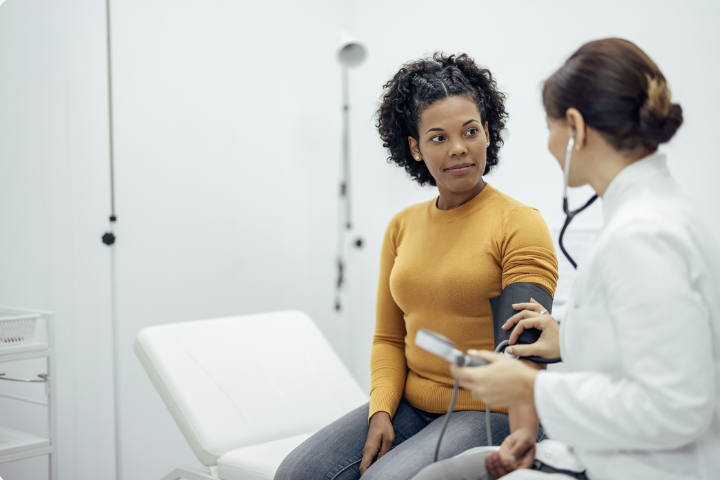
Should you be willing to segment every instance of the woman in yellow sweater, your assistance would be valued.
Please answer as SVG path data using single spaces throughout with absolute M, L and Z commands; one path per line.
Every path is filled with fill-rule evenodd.
M 477 66 L 470 57 L 436 54 L 431 58 L 408 63 L 387 83 L 378 115 L 378 129 L 393 162 L 403 167 L 419 184 L 437 186 L 440 195 L 428 202 L 409 207 L 393 217 L 383 240 L 377 301 L 376 327 L 371 354 L 371 402 L 346 415 L 304 442 L 283 461 L 275 480 L 347 480 L 356 478 L 395 480 L 409 479 L 432 461 L 435 444 L 452 394 L 453 382 L 447 362 L 415 346 L 414 338 L 419 328 L 434 330 L 453 340 L 459 349 L 494 349 L 491 299 L 498 297 L 508 285 L 519 282 L 536 284 L 552 295 L 557 282 L 557 262 L 550 234 L 541 214 L 490 187 L 482 178 L 497 164 L 505 122 L 504 95 L 498 91 L 490 72 Z M 484 402 L 473 399 L 469 391 L 461 390 L 440 450 L 440 458 L 449 458 L 475 446 L 487 445 Z M 491 416 L 492 438 L 521 462 L 532 462 L 538 425 L 534 411 L 523 407 L 510 409 L 493 406 Z

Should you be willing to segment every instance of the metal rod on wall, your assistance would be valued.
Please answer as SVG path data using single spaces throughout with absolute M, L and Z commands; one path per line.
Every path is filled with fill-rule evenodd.
M 352 207 L 351 194 L 352 196 L 351 179 L 350 150 L 349 142 L 350 132 L 349 128 L 350 116 L 349 85 L 349 69 L 359 65 L 365 60 L 366 50 L 361 41 L 342 32 L 337 50 L 337 58 L 341 65 L 342 111 L 342 153 L 341 166 L 340 199 L 338 225 L 337 276 L 336 284 L 335 307 L 336 311 L 342 311 L 342 293 L 347 271 L 346 258 L 346 231 L 353 229 Z M 359 248 L 363 240 L 359 239 L 355 242 Z
M 345 280 L 346 255 L 345 254 L 346 232 L 352 228 L 351 214 L 350 189 L 349 120 L 349 114 L 350 110 L 349 99 L 348 68 L 343 64 L 341 70 L 342 80 L 342 139 L 341 176 L 339 194 L 337 243 L 337 273 L 335 307 L 336 311 L 342 311 L 342 301 L 341 296 Z
M 110 0 L 106 0 L 107 65 L 108 95 L 109 156 L 110 184 L 110 202 L 111 210 L 109 218 L 109 231 L 102 236 L 102 240 L 110 249 L 110 268 L 112 343 L 114 404 L 115 474 L 116 480 L 122 480 L 122 455 L 120 409 L 120 381 L 119 368 L 120 362 L 119 329 L 117 311 L 117 286 L 116 237 L 114 232 L 117 219 L 115 206 L 114 142 L 112 66 L 111 21 L 111 9 Z
M 109 135 L 109 152 L 110 174 L 110 188 L 111 212 L 109 220 L 112 224 L 116 221 L 115 200 L 114 165 L 114 136 L 113 113 L 112 68 L 111 31 L 110 0 L 106 0 L 106 22 L 107 44 L 107 68 L 108 90 L 108 113 Z
M 341 188 L 341 194 L 344 198 L 345 206 L 345 217 L 344 221 L 346 229 L 350 230 L 352 228 L 351 209 L 350 155 L 349 146 L 349 125 L 350 115 L 349 92 L 349 81 L 348 68 L 343 64 L 342 71 L 342 86 L 343 104 L 342 108 L 343 120 L 342 157 L 343 171 L 343 180 Z

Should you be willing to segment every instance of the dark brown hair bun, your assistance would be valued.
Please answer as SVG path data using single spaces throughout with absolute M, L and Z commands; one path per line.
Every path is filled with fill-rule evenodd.
M 543 101 L 547 114 L 553 118 L 565 118 L 568 108 L 576 108 L 582 114 L 587 125 L 599 131 L 618 150 L 631 150 L 642 146 L 652 151 L 656 150 L 659 144 L 669 141 L 683 122 L 682 107 L 672 102 L 671 93 L 664 76 L 655 63 L 636 45 L 626 40 L 614 38 L 588 42 L 575 52 L 560 69 L 547 79 L 543 87 Z
M 641 132 L 646 144 L 655 145 L 669 141 L 683 122 L 682 109 L 679 104 L 673 104 L 671 100 L 671 93 L 664 78 L 654 78 L 647 75 L 647 99 L 640 109 L 639 115 Z

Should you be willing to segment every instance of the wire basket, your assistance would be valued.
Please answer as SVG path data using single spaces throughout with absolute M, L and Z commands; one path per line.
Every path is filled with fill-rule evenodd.
M 28 314 L 24 315 L 18 315 L 10 317 L 0 317 L 0 347 L 31 342 L 33 338 L 37 319 L 41 316 L 37 314 Z

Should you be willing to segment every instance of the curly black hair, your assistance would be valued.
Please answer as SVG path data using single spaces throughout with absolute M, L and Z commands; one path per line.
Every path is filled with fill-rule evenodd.
M 466 96 L 476 102 L 483 124 L 488 121 L 490 145 L 487 150 L 487 162 L 483 175 L 489 173 L 498 162 L 498 152 L 504 142 L 502 136 L 508 115 L 504 106 L 506 95 L 499 91 L 490 71 L 477 65 L 467 54 L 449 55 L 437 51 L 431 58 L 425 58 L 405 64 L 383 87 L 384 91 L 381 104 L 377 112 L 377 126 L 384 146 L 389 152 L 388 163 L 393 163 L 405 168 L 408 174 L 421 185 L 436 185 L 435 180 L 430 173 L 424 161 L 414 161 L 407 139 L 411 136 L 419 140 L 418 127 L 421 112 L 439 99 L 457 95 Z

